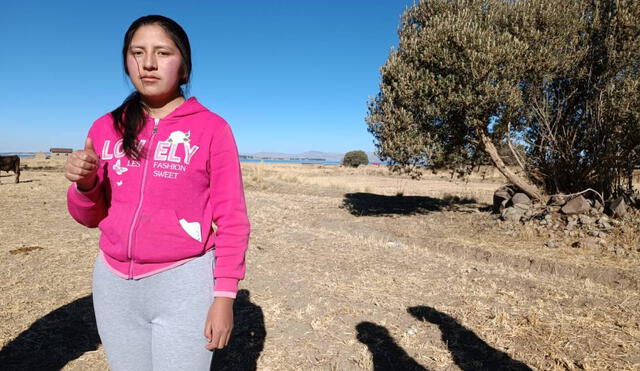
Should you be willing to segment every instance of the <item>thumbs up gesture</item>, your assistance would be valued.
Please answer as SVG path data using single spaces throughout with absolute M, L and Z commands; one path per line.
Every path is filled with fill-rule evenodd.
M 84 149 L 75 151 L 69 157 L 65 165 L 65 177 L 72 182 L 76 182 L 77 188 L 81 191 L 87 191 L 94 187 L 97 179 L 97 172 L 100 160 L 93 147 L 93 143 L 91 138 L 87 137 L 84 145 Z

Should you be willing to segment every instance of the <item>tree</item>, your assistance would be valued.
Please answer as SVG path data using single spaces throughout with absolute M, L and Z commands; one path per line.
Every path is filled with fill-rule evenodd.
M 392 170 L 419 176 L 423 166 L 454 166 L 476 162 L 486 155 L 506 178 L 534 199 L 543 200 L 543 192 L 573 192 L 590 186 L 610 193 L 632 156 L 640 152 L 639 105 L 639 6 L 631 0 L 573 1 L 541 0 L 423 0 L 404 12 L 399 30 L 400 46 L 391 52 L 381 71 L 380 92 L 370 102 L 366 122 L 375 139 L 380 159 L 392 161 Z M 521 159 L 526 178 L 516 175 L 505 164 L 497 146 L 513 141 L 524 155 Z
M 351 151 L 346 153 L 343 158 L 342 163 L 343 166 L 357 167 L 360 165 L 368 165 L 368 156 L 364 151 L 360 150 Z

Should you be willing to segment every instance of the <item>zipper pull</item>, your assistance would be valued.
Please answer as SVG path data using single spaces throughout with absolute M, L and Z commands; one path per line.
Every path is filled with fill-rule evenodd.
M 154 127 L 152 133 L 152 134 L 156 134 L 158 126 L 159 120 L 160 119 L 157 119 L 153 121 L 155 122 Z

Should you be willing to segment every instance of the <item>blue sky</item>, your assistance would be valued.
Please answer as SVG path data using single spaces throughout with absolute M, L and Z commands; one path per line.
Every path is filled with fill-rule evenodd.
M 295 153 L 311 150 L 342 152 L 358 149 L 373 151 L 374 145 L 365 123 L 368 98 L 378 93 L 379 69 L 385 62 L 391 47 L 397 45 L 397 28 L 403 11 L 413 0 L 182 1 L 3 1 L 0 17 L 0 66 L 4 88 L 0 90 L 0 152 L 27 151 L 46 151 L 51 147 L 81 148 L 89 126 L 96 118 L 118 106 L 133 88 L 122 70 L 120 51 L 124 34 L 131 22 L 142 15 L 161 14 L 174 19 L 187 31 L 192 47 L 193 71 L 190 95 L 230 122 L 241 154 L 265 151 Z

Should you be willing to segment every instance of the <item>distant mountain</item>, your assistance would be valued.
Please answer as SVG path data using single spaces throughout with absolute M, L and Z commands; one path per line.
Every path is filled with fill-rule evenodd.
M 311 150 L 302 153 L 294 154 L 290 154 L 278 152 L 268 152 L 246 153 L 240 154 L 243 156 L 250 156 L 254 158 L 283 159 L 283 160 L 295 158 L 296 159 L 304 158 L 309 159 L 323 159 L 326 161 L 334 161 L 341 162 L 344 155 L 344 153 L 323 152 Z M 370 162 L 380 162 L 380 159 L 372 152 L 366 152 Z

